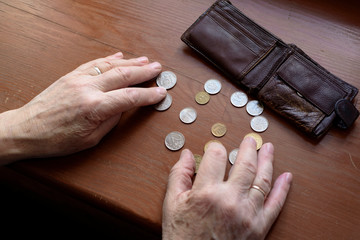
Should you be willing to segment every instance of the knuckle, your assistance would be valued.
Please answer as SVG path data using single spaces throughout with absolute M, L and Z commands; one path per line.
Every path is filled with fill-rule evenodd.
M 82 141 L 82 147 L 83 149 L 87 149 L 95 146 L 99 143 L 100 139 L 98 137 L 90 135 L 86 135 L 88 136 L 83 136 Z M 83 132 L 81 135 L 85 135 Z
M 269 176 L 265 175 L 261 175 L 260 178 L 261 186 L 264 186 L 264 189 L 267 193 L 269 189 L 270 191 L 271 185 L 271 180 Z
M 191 200 L 197 205 L 201 204 L 204 208 L 205 205 L 207 209 L 211 208 L 213 206 L 218 203 L 217 198 L 216 192 L 215 192 L 209 187 L 205 187 L 197 191 L 193 191 L 190 197 L 191 197 Z
M 125 94 L 124 92 L 125 98 L 127 102 L 130 106 L 137 106 L 140 100 L 140 96 L 139 92 L 135 89 L 131 88 L 125 88 Z
M 249 161 L 243 161 L 242 164 L 244 167 L 246 171 L 247 172 L 252 175 L 256 175 L 257 172 L 257 168 L 255 164 Z
M 118 68 L 114 68 L 116 73 L 121 77 L 119 78 L 121 78 L 126 81 L 128 81 L 130 78 L 131 73 L 130 72 L 127 68 L 117 67 Z
M 107 71 L 113 68 L 114 68 L 114 64 L 110 61 L 106 60 L 103 62 L 104 67 L 104 71 Z

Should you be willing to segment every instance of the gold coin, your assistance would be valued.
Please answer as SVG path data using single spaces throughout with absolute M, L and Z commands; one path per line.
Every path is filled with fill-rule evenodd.
M 201 162 L 202 160 L 202 156 L 198 154 L 194 154 L 195 162 L 196 162 L 196 166 L 195 173 L 197 173 Z
M 212 126 L 211 130 L 212 134 L 216 137 L 220 137 L 224 136 L 227 130 L 225 125 L 221 123 L 216 123 Z
M 210 98 L 210 96 L 207 92 L 203 91 L 199 92 L 198 92 L 195 97 L 196 102 L 199 104 L 203 105 L 209 102 Z
M 216 140 L 211 140 L 207 142 L 204 147 L 204 151 L 205 153 L 208 147 L 211 142 L 216 142 L 220 144 L 222 144 L 220 141 Z
M 245 136 L 244 138 L 248 137 L 252 137 L 256 142 L 257 145 L 256 148 L 258 150 L 260 149 L 263 143 L 262 137 L 259 134 L 255 133 L 250 133 L 246 135 Z

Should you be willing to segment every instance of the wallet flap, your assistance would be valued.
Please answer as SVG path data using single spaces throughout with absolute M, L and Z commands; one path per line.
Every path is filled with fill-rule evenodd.
M 344 129 L 346 129 L 352 125 L 359 115 L 359 113 L 357 109 L 355 107 L 350 101 L 345 99 L 342 99 L 338 101 L 335 106 L 335 110 L 336 114 L 341 121 L 337 124 L 340 127 Z
M 345 98 L 346 93 L 341 87 L 334 83 L 332 76 L 325 74 L 318 68 L 312 64 L 310 64 L 300 55 L 295 54 L 290 56 L 279 69 L 277 73 L 280 77 L 298 92 L 298 94 L 306 99 L 326 114 L 329 115 L 334 111 L 335 105 L 338 100 Z
M 253 25 L 254 30 L 256 25 L 244 16 L 233 11 L 229 11 L 232 6 L 228 1 L 218 1 L 210 8 L 182 35 L 181 39 L 189 46 L 204 56 L 216 66 L 232 77 L 233 80 L 241 80 L 265 55 L 269 53 L 276 43 L 276 38 L 264 32 L 261 36 L 257 33 L 264 31 L 260 28 L 255 32 L 248 29 L 248 25 Z

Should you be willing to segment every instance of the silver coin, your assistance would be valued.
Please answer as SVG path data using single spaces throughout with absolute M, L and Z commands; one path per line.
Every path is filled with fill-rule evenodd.
M 257 100 L 251 100 L 253 101 L 249 101 L 246 106 L 246 109 L 249 114 L 253 116 L 257 116 L 261 114 L 264 110 L 264 108 L 262 104 Z
M 206 81 L 204 87 L 205 91 L 210 94 L 215 94 L 219 93 L 222 87 L 221 82 L 218 80 L 214 79 L 210 79 Z
M 173 131 L 168 134 L 165 139 L 165 144 L 168 149 L 174 151 L 176 151 L 180 149 L 184 146 L 185 142 L 185 138 L 183 134 L 179 132 L 175 131 Z
M 166 89 L 170 89 L 174 87 L 177 81 L 177 77 L 176 76 L 173 72 L 169 71 L 164 71 L 160 73 L 156 80 L 157 85 Z
M 158 103 L 154 105 L 154 108 L 159 111 L 164 111 L 170 108 L 170 107 L 172 103 L 172 96 L 168 93 L 167 93 L 165 98 L 161 101 Z
M 234 92 L 231 96 L 230 100 L 233 106 L 237 107 L 241 107 L 245 106 L 248 101 L 248 97 L 247 97 L 246 93 L 245 93 L 241 91 L 236 91 L 238 92 Z
M 229 154 L 229 160 L 231 164 L 234 164 L 236 160 L 239 149 L 237 148 L 238 149 L 233 149 Z
M 261 116 L 257 116 L 253 118 L 252 119 L 250 122 L 251 128 L 256 132 L 263 132 L 268 128 L 269 124 L 268 120 L 265 117 Z
M 183 123 L 185 123 L 189 124 L 195 121 L 197 117 L 197 113 L 195 109 L 190 107 L 187 107 L 182 110 L 179 115 L 180 119 Z

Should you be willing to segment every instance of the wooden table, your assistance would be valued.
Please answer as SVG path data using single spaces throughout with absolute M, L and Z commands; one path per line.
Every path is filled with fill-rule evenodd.
M 135 109 L 124 114 L 118 126 L 105 137 L 98 146 L 74 155 L 60 158 L 24 161 L 4 167 L 2 171 L 16 173 L 15 183 L 26 185 L 21 178 L 31 179 L 45 187 L 85 204 L 88 210 L 95 209 L 115 219 L 121 219 L 152 233 L 157 239 L 161 233 L 161 211 L 169 171 L 179 158 L 180 152 L 170 152 L 164 145 L 164 138 L 170 132 L 176 130 L 182 132 L 186 138 L 185 147 L 201 155 L 206 141 L 214 139 L 210 132 L 211 125 L 217 121 L 227 124 L 228 132 L 221 140 L 228 152 L 237 147 L 244 135 L 251 132 L 249 122 L 251 118 L 244 109 L 235 108 L 230 104 L 229 97 L 237 88 L 221 75 L 218 71 L 183 44 L 180 39 L 181 34 L 211 5 L 212 1 L 200 0 L 156 0 L 152 1 L 134 0 L 102 1 L 41 0 L 25 1 L 1 0 L 0 8 L 0 112 L 22 106 L 60 77 L 84 62 L 120 51 L 128 58 L 146 55 L 153 61 L 159 61 L 165 70 L 173 71 L 178 77 L 177 85 L 169 91 L 173 98 L 173 105 L 166 112 L 157 112 L 151 107 Z M 261 134 L 264 140 L 272 142 L 275 147 L 275 177 L 285 171 L 293 172 L 294 181 L 285 206 L 280 216 L 268 235 L 268 239 L 360 239 L 360 126 L 358 120 L 350 130 L 344 131 L 334 128 L 320 141 L 311 140 L 269 109 L 262 114 L 271 122 L 268 130 Z M 256 22 L 288 43 L 294 43 L 331 72 L 360 89 L 360 6 L 358 1 L 282 0 L 234 0 L 233 4 Z M 211 77 L 221 80 L 223 87 L 220 93 L 212 97 L 209 103 L 203 106 L 197 105 L 194 100 L 195 94 L 202 89 L 205 81 Z M 190 125 L 182 124 L 178 117 L 181 108 L 192 106 L 198 111 L 198 119 Z

